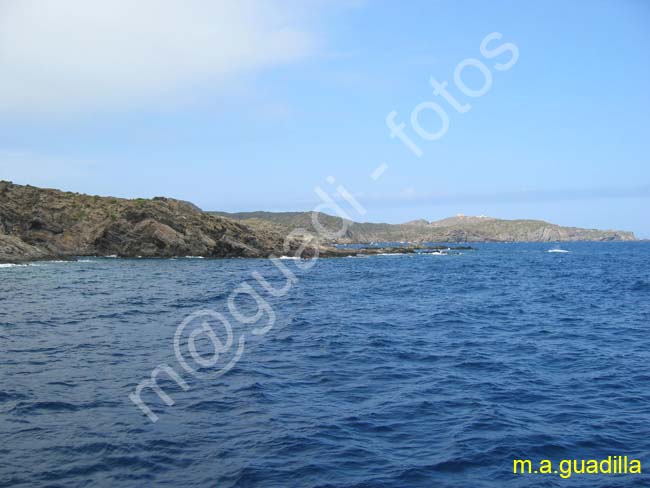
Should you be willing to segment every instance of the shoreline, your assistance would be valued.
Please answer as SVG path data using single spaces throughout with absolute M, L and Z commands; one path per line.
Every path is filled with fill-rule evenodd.
M 411 245 L 398 246 L 370 247 L 362 243 L 341 245 L 346 247 L 334 247 L 320 248 L 317 256 L 308 255 L 303 257 L 299 256 L 287 255 L 276 256 L 272 254 L 268 256 L 233 256 L 169 255 L 148 256 L 138 255 L 98 255 L 94 254 L 54 255 L 32 259 L 16 259 L 6 260 L 0 259 L 0 265 L 14 265 L 19 266 L 47 262 L 77 262 L 84 259 L 108 259 L 129 260 L 133 259 L 152 260 L 213 260 L 236 259 L 267 259 L 308 260 L 322 258 L 330 259 L 352 257 L 364 257 L 384 255 L 390 255 L 443 254 L 450 251 L 457 253 L 464 251 L 479 251 L 476 247 L 464 245 L 448 246 L 441 245 L 429 246 Z M 634 241 L 568 241 L 546 242 L 537 241 L 515 242 L 497 242 L 485 241 L 477 244 L 543 244 L 590 243 L 616 244 L 625 243 L 648 243 L 650 240 L 639 239 Z M 349 246 L 364 246 L 362 247 L 347 247 Z

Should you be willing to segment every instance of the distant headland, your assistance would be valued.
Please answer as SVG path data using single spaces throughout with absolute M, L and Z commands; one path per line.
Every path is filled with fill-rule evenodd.
M 476 217 L 461 215 L 431 222 L 423 219 L 399 224 L 347 222 L 347 226 L 343 226 L 343 219 L 325 214 L 318 214 L 319 225 L 334 233 L 345 227 L 346 232 L 335 240 L 338 244 L 381 242 L 398 242 L 421 243 L 427 242 L 446 243 L 477 242 L 554 242 L 577 241 L 633 241 L 637 240 L 633 233 L 624 231 L 587 229 L 572 227 L 565 227 L 538 220 L 506 220 L 483 216 Z M 313 224 L 312 212 L 270 212 L 258 211 L 240 213 L 208 212 L 212 215 L 226 217 L 254 226 L 263 223 L 272 224 L 288 232 L 296 228 L 304 228 L 313 233 L 318 233 Z

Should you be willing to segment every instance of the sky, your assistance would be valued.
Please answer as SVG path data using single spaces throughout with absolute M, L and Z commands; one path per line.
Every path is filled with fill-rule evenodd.
M 205 210 L 252 211 L 340 210 L 353 220 L 396 223 L 417 219 L 435 220 L 457 214 L 539 219 L 580 227 L 631 230 L 644 239 L 650 236 L 650 2 L 642 0 L 510 1 L 266 0 L 216 1 L 194 0 L 97 0 L 0 0 L 0 180 L 85 193 L 133 198 L 163 195 L 192 201 Z

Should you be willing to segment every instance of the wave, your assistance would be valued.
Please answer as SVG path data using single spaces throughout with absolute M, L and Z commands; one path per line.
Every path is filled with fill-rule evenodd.
M 82 259 L 80 260 L 50 260 L 25 263 L 18 264 L 14 263 L 4 263 L 0 264 L 0 268 L 25 267 L 39 267 L 48 265 L 53 264 L 59 264 L 82 263 L 91 263 L 96 261 L 86 259 Z
M 570 253 L 570 251 L 561 249 L 552 249 L 545 252 L 550 253 Z
M 631 290 L 636 291 L 650 291 L 650 282 L 645 281 L 641 280 L 638 280 L 632 285 Z
M 39 401 L 31 403 L 25 402 L 20 402 L 11 410 L 20 413 L 39 412 L 59 412 L 70 411 L 72 412 L 77 411 L 82 407 L 67 402 L 59 401 Z

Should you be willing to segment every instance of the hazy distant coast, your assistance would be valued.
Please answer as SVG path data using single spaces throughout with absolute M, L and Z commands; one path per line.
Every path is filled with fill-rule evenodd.
M 333 240 L 339 244 L 381 242 L 402 242 L 419 243 L 428 242 L 451 243 L 474 242 L 555 242 L 578 241 L 635 241 L 636 237 L 632 232 L 613 230 L 586 229 L 574 227 L 565 227 L 538 220 L 506 220 L 483 216 L 474 217 L 461 215 L 431 222 L 423 219 L 397 224 L 348 222 L 345 226 L 342 218 L 319 213 L 318 220 L 323 227 L 334 234 L 345 227 L 346 231 L 340 238 Z M 211 214 L 235 219 L 250 226 L 258 226 L 264 223 L 272 224 L 281 228 L 287 233 L 296 228 L 304 228 L 313 233 L 317 233 L 313 224 L 311 212 L 266 212 L 260 211 L 239 213 L 211 212 Z

